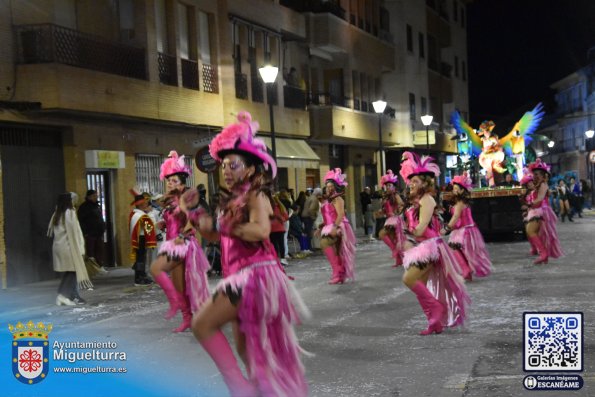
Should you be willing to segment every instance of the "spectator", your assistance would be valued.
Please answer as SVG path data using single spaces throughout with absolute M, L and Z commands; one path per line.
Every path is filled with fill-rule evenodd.
M 310 251 L 309 240 L 308 242 L 307 236 L 304 232 L 304 230 L 300 215 L 301 209 L 296 203 L 291 208 L 293 212 L 289 219 L 289 234 L 295 238 L 299 241 L 302 257 Z
M 89 278 L 84 261 L 85 247 L 83 235 L 74 210 L 71 192 L 58 195 L 56 208 L 51 218 L 47 235 L 53 238 L 52 250 L 54 271 L 62 273 L 62 279 L 59 286 L 55 304 L 71 306 L 87 303 L 79 295 L 79 288 L 86 289 L 92 289 L 93 285 Z
M 106 229 L 106 225 L 102 215 L 102 211 L 98 201 L 98 196 L 95 190 L 89 189 L 85 196 L 85 202 L 79 208 L 77 213 L 79 222 L 81 227 L 85 242 L 86 253 L 88 257 L 95 259 L 97 263 L 101 266 L 105 265 L 103 256 L 104 246 L 104 233 Z
M 512 174 L 511 174 L 507 172 L 504 175 L 504 181 L 502 181 L 499 185 L 499 186 L 508 187 L 519 186 L 519 182 L 515 181 L 513 178 Z
M 131 204 L 135 207 L 130 214 L 129 220 L 131 243 L 131 258 L 134 262 L 133 269 L 135 273 L 134 282 L 134 286 L 147 286 L 154 283 L 147 276 L 146 269 L 147 265 L 152 263 L 148 261 L 154 256 L 150 252 L 155 250 L 157 246 L 157 240 L 156 229 L 153 220 L 148 214 L 151 210 L 151 206 L 145 196 L 141 195 L 135 195 L 133 202 Z
M 584 202 L 583 192 L 581 183 L 577 183 L 575 178 L 571 176 L 570 181 L 569 189 L 570 193 L 570 203 L 572 207 L 572 215 L 578 214 L 579 218 L 582 218 L 582 213 Z
M 372 235 L 372 228 L 374 224 L 374 218 L 373 209 L 371 205 L 372 201 L 371 191 L 370 187 L 366 186 L 363 192 L 360 193 L 360 201 L 363 219 L 364 228 L 364 232 L 365 236 L 372 240 L 375 238 Z
M 285 257 L 286 255 L 284 241 L 284 236 L 286 231 L 285 227 L 285 223 L 289 218 L 286 208 L 281 202 L 278 194 L 273 197 L 271 204 L 273 209 L 273 217 L 271 220 L 270 240 L 274 247 L 278 257 L 283 265 L 287 265 L 288 263 Z
M 298 88 L 299 88 L 299 79 L 297 73 L 297 71 L 295 67 L 291 67 L 289 72 L 286 78 L 287 85 L 291 87 Z
M 302 217 L 304 225 L 304 232 L 307 236 L 309 246 L 312 247 L 311 239 L 312 237 L 314 222 L 318 216 L 320 209 L 320 204 L 319 199 L 322 198 L 322 189 L 316 187 L 312 193 L 307 199 L 304 205 L 302 212 Z

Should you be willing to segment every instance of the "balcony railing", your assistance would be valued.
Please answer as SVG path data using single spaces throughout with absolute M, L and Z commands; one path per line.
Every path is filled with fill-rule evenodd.
M 308 104 L 323 106 L 333 106 L 350 107 L 351 103 L 351 98 L 341 96 L 328 93 L 312 93 L 309 98 Z
M 301 109 L 305 109 L 306 103 L 306 96 L 305 91 L 297 87 L 288 86 L 284 86 L 284 106 L 288 108 Z
M 199 90 L 199 81 L 198 66 L 198 62 L 196 61 L 185 59 L 181 59 L 182 75 L 182 83 L 183 87 L 196 90 Z
M 216 66 L 208 64 L 202 64 L 202 69 L 203 91 L 211 93 L 218 93 L 218 75 Z
M 235 88 L 236 98 L 241 99 L 248 99 L 248 83 L 247 76 L 246 74 L 236 73 L 235 76 Z
M 158 64 L 159 78 L 161 83 L 167 85 L 178 86 L 177 75 L 177 70 L 176 57 L 159 52 L 158 55 Z
M 53 24 L 40 24 L 36 25 L 24 25 L 16 26 L 16 32 L 18 56 L 18 63 L 25 64 L 56 63 L 128 77 L 147 80 L 147 74 L 145 56 L 145 49 L 130 46 L 107 40 L 101 37 L 88 34 Z
M 339 0 L 280 0 L 281 5 L 292 9 L 298 12 L 331 13 L 337 16 L 342 19 L 345 19 L 345 11 L 340 5 Z

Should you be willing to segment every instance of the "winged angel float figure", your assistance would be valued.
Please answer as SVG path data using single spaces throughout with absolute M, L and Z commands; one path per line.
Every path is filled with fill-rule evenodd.
M 515 154 L 520 154 L 524 152 L 525 145 L 531 141 L 531 135 L 537 128 L 544 115 L 543 106 L 540 102 L 533 110 L 526 112 L 510 131 L 508 134 L 501 138 L 491 132 L 496 125 L 492 120 L 482 122 L 476 132 L 464 121 L 458 111 L 454 111 L 451 117 L 451 121 L 458 134 L 466 134 L 471 144 L 472 155 L 479 156 L 479 163 L 486 171 L 486 177 L 490 187 L 495 186 L 494 172 L 503 173 L 505 170 L 503 163 L 506 155 L 511 156 Z

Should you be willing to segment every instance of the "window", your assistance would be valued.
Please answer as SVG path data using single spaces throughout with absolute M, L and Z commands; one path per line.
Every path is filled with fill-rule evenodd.
M 427 101 L 425 97 L 421 97 L 420 99 L 421 103 L 421 114 L 424 115 L 428 114 L 427 103 Z
M 211 59 L 210 36 L 209 16 L 206 12 L 198 11 L 199 23 L 199 42 L 200 58 L 203 64 L 212 64 Z
M 165 0 L 155 0 L 156 24 L 156 31 L 157 47 L 157 51 L 162 53 L 169 54 L 167 16 L 167 11 L 165 3 Z
M 425 56 L 424 39 L 424 34 L 420 32 L 419 33 L 418 37 L 419 45 L 419 56 L 420 58 L 424 58 Z
M 160 167 L 162 163 L 163 156 L 159 155 L 141 154 L 137 154 L 135 158 L 136 181 L 136 185 L 141 192 L 147 192 L 153 195 L 163 193 L 165 185 L 159 178 L 160 171 Z
M 411 52 L 413 52 L 413 44 L 412 31 L 412 27 L 409 25 L 407 25 L 406 28 L 407 46 L 407 50 Z
M 454 65 L 455 73 L 455 77 L 459 77 L 459 60 L 457 56 L 455 56 L 454 59 Z
M 153 195 L 165 192 L 165 183 L 159 179 L 161 165 L 166 157 L 162 155 L 148 154 L 136 154 L 135 159 L 136 185 L 141 192 L 147 192 Z M 194 173 L 194 159 L 192 155 L 187 155 L 184 157 L 185 163 Z M 194 179 L 191 174 L 187 179 L 186 186 L 191 187 L 195 186 Z
M 189 52 L 189 46 L 191 40 L 189 36 L 189 16 L 191 13 L 188 6 L 187 6 L 178 2 L 177 6 L 178 10 L 178 23 L 179 45 L 180 58 L 185 59 L 191 59 Z
M 411 120 L 415 120 L 416 118 L 415 99 L 415 95 L 413 93 L 409 93 L 409 102 L 410 114 L 410 118 Z

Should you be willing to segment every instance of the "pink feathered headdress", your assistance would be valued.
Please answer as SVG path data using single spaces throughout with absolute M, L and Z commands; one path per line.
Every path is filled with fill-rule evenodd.
M 276 177 L 277 167 L 275 161 L 268 153 L 266 144 L 255 136 L 259 126 L 258 122 L 253 122 L 250 113 L 242 111 L 237 116 L 238 122 L 231 124 L 226 127 L 214 138 L 209 146 L 209 151 L 211 155 L 216 161 L 221 162 L 226 154 L 233 153 L 246 153 L 262 161 L 266 170 L 271 169 L 272 177 Z
M 537 158 L 536 161 L 528 165 L 528 169 L 532 172 L 539 169 L 549 174 L 550 172 L 551 167 L 544 162 L 539 158 Z
M 341 173 L 342 172 L 341 168 L 336 168 L 333 170 L 329 170 L 325 176 L 324 178 L 325 182 L 326 182 L 330 180 L 334 181 L 337 185 L 343 187 L 349 185 L 346 181 L 346 175 Z
M 472 189 L 472 181 L 467 172 L 465 172 L 461 175 L 458 175 L 454 177 L 453 177 L 451 182 L 452 184 L 456 184 L 469 191 Z
M 398 179 L 397 175 L 394 174 L 392 170 L 388 169 L 386 174 L 381 177 L 380 184 L 381 187 L 384 187 L 385 184 L 390 183 L 396 186 Z
M 526 185 L 530 182 L 533 181 L 533 176 L 531 172 L 528 168 L 524 168 L 523 171 L 523 176 L 520 181 L 521 186 L 522 185 Z
M 417 175 L 428 175 L 434 177 L 438 177 L 440 174 L 439 166 L 433 162 L 434 158 L 427 156 L 422 156 L 421 160 L 417 154 L 408 151 L 403 153 L 400 174 L 407 182 L 413 177 Z
M 161 181 L 168 177 L 175 174 L 183 174 L 190 175 L 191 169 L 186 165 L 184 160 L 185 156 L 178 157 L 178 153 L 174 150 L 169 153 L 168 157 L 161 166 L 160 179 Z

